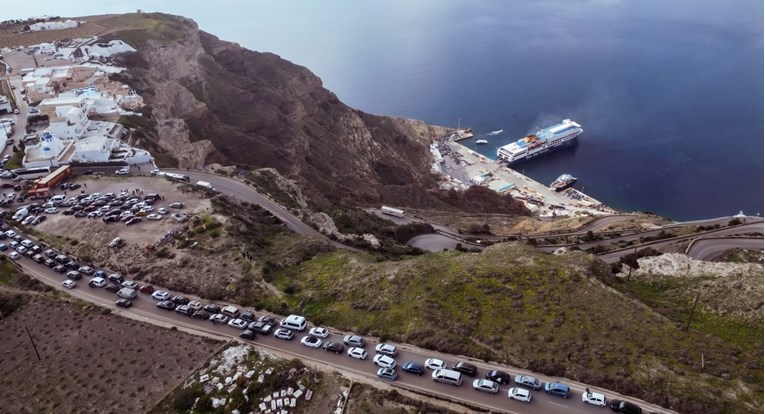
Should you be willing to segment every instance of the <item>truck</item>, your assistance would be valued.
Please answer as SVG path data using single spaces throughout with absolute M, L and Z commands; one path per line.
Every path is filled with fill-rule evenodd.
M 404 211 L 402 210 L 386 206 L 382 206 L 381 211 L 384 215 L 385 214 L 397 217 L 404 217 Z
M 197 181 L 196 184 L 197 186 L 202 187 L 206 189 L 211 191 L 215 191 L 215 189 L 209 182 L 201 181 Z

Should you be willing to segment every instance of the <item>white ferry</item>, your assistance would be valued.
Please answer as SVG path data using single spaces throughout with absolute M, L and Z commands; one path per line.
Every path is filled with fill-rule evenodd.
M 517 141 L 501 147 L 497 152 L 497 159 L 506 161 L 510 164 L 530 159 L 548 151 L 562 147 L 566 144 L 573 142 L 583 131 L 580 125 L 569 119 L 565 119 L 560 123 L 540 130 L 535 134 L 529 135 Z

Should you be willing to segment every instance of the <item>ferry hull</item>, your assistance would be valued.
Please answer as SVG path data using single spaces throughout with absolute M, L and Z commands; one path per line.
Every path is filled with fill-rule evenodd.
M 557 145 L 542 148 L 542 149 L 528 154 L 521 158 L 516 159 L 512 161 L 507 160 L 506 158 L 501 158 L 509 165 L 517 165 L 533 159 L 540 155 L 548 153 L 557 150 L 571 147 L 575 146 L 578 142 L 578 134 L 577 136 L 568 140 Z

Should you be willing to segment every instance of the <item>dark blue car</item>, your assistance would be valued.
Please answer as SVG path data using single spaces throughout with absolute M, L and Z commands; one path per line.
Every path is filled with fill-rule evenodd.
M 546 393 L 568 399 L 570 395 L 570 390 L 568 386 L 564 384 L 557 382 L 547 382 L 544 388 Z
M 107 276 L 105 271 L 101 270 L 97 270 L 93 275 L 95 277 L 100 277 L 106 279 Z
M 425 371 L 424 367 L 421 365 L 417 363 L 413 362 L 405 362 L 402 366 L 403 371 L 409 373 L 418 375 L 422 375 Z

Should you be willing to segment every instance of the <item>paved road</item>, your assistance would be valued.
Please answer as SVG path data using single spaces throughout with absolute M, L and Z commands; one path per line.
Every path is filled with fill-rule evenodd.
M 543 392 L 533 392 L 532 403 L 528 405 L 506 398 L 508 386 L 503 386 L 497 395 L 481 393 L 472 389 L 470 378 L 465 376 L 463 386 L 457 387 L 436 383 L 429 378 L 430 372 L 421 377 L 404 373 L 398 367 L 399 379 L 392 385 L 436 396 L 443 399 L 461 401 L 498 411 L 514 413 L 548 413 L 552 414 L 575 413 L 603 413 L 604 409 L 583 404 L 579 398 L 586 385 L 560 379 L 572 388 L 573 394 L 571 399 L 565 400 L 547 395 Z M 44 265 L 22 257 L 16 262 L 24 272 L 53 287 L 64 290 L 78 298 L 111 309 L 116 313 L 129 313 L 132 318 L 167 327 L 175 326 L 188 331 L 210 333 L 232 337 L 237 337 L 240 331 L 225 325 L 214 325 L 209 322 L 194 320 L 171 311 L 165 311 L 156 307 L 156 302 L 148 295 L 140 294 L 130 310 L 115 307 L 116 295 L 103 289 L 87 287 L 90 277 L 86 276 L 77 283 L 77 287 L 72 290 L 63 289 L 60 284 L 66 278 Z M 368 338 L 367 351 L 370 355 L 365 361 L 354 360 L 343 353 L 338 355 L 318 349 L 310 349 L 300 344 L 298 335 L 290 342 L 277 339 L 272 336 L 257 336 L 254 345 L 275 349 L 305 359 L 331 366 L 342 372 L 348 372 L 367 377 L 374 383 L 383 381 L 376 378 L 376 368 L 371 361 L 376 343 Z M 518 373 L 532 374 L 525 371 L 434 352 L 407 345 L 398 344 L 399 354 L 396 359 L 399 366 L 405 361 L 416 361 L 421 362 L 430 357 L 440 358 L 450 365 L 459 359 L 468 360 L 479 366 L 479 378 L 489 369 L 502 369 L 513 375 Z M 342 341 L 343 332 L 332 330 L 329 340 Z M 609 397 L 624 398 L 591 386 L 593 391 L 603 392 Z M 559 380 L 541 375 L 533 374 L 544 381 Z M 649 405 L 630 399 L 644 406 Z
M 763 250 L 763 238 L 738 238 L 740 237 L 726 238 L 713 237 L 707 238 L 696 238 L 688 247 L 685 254 L 690 257 L 699 260 L 711 260 L 718 256 L 726 250 L 737 248 L 753 250 Z
M 763 222 L 761 221 L 733 227 L 727 227 L 703 233 L 705 237 L 711 236 L 718 240 L 716 237 L 746 234 L 753 233 L 763 233 Z M 638 249 L 649 247 L 658 249 L 681 240 L 685 240 L 693 238 L 698 238 L 699 234 L 677 237 L 641 244 Z M 621 256 L 631 253 L 635 250 L 634 246 L 616 250 L 599 255 L 599 257 L 607 263 L 612 263 L 618 261 Z

